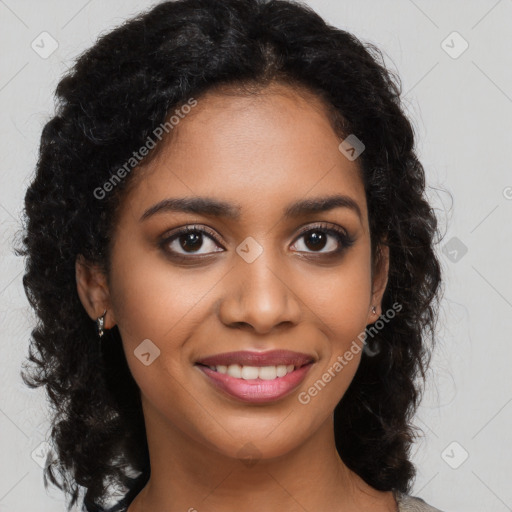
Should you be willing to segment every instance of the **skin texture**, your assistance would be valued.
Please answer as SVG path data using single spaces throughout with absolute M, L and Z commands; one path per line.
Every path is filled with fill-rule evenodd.
M 357 161 L 349 161 L 338 149 L 339 142 L 318 99 L 305 92 L 300 95 L 290 88 L 274 85 L 251 97 L 210 92 L 198 99 L 198 105 L 180 123 L 169 142 L 142 172 L 124 199 L 113 241 L 111 273 L 108 280 L 98 269 L 77 260 L 77 287 L 83 305 L 94 320 L 107 309 L 105 328 L 118 324 L 128 364 L 141 392 L 151 463 L 151 479 L 127 510 L 134 512 L 155 510 L 176 511 L 221 512 L 233 510 L 233 503 L 240 504 L 244 511 L 393 511 L 397 508 L 391 493 L 374 490 L 345 466 L 335 450 L 332 413 L 355 375 L 361 356 L 361 351 L 305 406 L 296 398 L 326 372 L 370 323 L 377 321 L 387 280 L 388 254 L 384 247 L 381 265 L 372 273 L 370 237 L 365 192 Z M 203 357 L 235 350 L 267 351 L 277 348 L 309 353 L 317 360 L 298 389 L 274 403 L 248 404 L 230 397 L 213 387 L 194 362 Z M 240 205 L 240 220 L 169 211 L 139 220 L 146 210 L 165 198 L 206 196 Z M 358 203 L 362 217 L 347 207 L 290 219 L 283 219 L 284 208 L 295 201 L 335 194 L 346 194 Z M 326 255 L 341 243 L 330 233 L 324 247 L 310 248 L 306 245 L 308 235 L 298 235 L 300 227 L 316 228 L 319 222 L 343 228 L 355 239 L 353 244 L 336 257 Z M 221 244 L 204 235 L 195 252 L 211 255 L 197 262 L 176 239 L 160 247 L 159 240 L 186 224 L 209 228 Z M 147 367 L 133 353 L 144 339 L 150 339 L 160 350 L 160 355 Z M 253 263 L 247 263 L 235 250 L 250 235 L 264 250 Z M 257 460 L 250 465 L 240 459 L 240 449 L 251 446 Z M 196 263 L 184 263 L 170 258 L 171 247 L 175 250 Z

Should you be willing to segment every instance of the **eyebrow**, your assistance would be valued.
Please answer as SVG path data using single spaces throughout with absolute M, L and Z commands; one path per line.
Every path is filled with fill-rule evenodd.
M 206 197 L 192 197 L 188 198 L 169 198 L 161 201 L 151 207 L 144 212 L 139 220 L 143 221 L 157 213 L 174 212 L 194 213 L 206 216 L 220 217 L 236 221 L 240 218 L 241 205 L 228 203 L 220 200 Z M 284 212 L 284 218 L 294 218 L 311 214 L 328 211 L 341 207 L 350 209 L 354 211 L 362 222 L 362 212 L 357 202 L 351 197 L 344 195 L 332 195 L 328 196 L 300 200 L 287 206 Z

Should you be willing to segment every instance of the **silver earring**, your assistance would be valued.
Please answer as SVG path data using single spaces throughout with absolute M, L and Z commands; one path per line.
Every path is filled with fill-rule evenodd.
M 103 316 L 98 317 L 96 321 L 97 325 L 98 334 L 100 338 L 104 335 L 104 323 L 105 317 L 107 310 L 105 309 L 103 314 L 101 315 Z
M 372 306 L 372 313 L 375 314 L 376 314 L 376 310 L 375 306 Z

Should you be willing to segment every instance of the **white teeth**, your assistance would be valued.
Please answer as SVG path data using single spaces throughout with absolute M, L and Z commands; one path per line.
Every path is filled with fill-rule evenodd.
M 258 373 L 259 378 L 263 380 L 272 380 L 276 378 L 277 376 L 277 367 L 273 366 L 268 366 L 264 367 L 260 367 Z
M 288 372 L 288 367 L 284 365 L 280 365 L 276 367 L 276 373 L 277 377 L 281 377 L 285 376 Z M 292 370 L 293 372 L 293 368 L 292 366 Z
M 294 365 L 284 365 L 259 367 L 251 366 L 241 366 L 237 364 L 233 364 L 228 366 L 223 365 L 213 366 L 209 366 L 209 368 L 223 374 L 227 374 L 232 377 L 237 378 L 241 378 L 245 380 L 255 379 L 259 378 L 263 380 L 272 380 L 278 377 L 283 377 L 294 370 Z
M 242 378 L 242 367 L 238 365 L 234 364 L 229 366 L 228 365 L 227 371 L 226 373 L 231 376 L 237 378 Z
M 257 379 L 259 375 L 259 370 L 257 367 L 247 366 L 242 366 L 241 369 L 241 375 L 242 379 L 246 380 L 253 379 Z

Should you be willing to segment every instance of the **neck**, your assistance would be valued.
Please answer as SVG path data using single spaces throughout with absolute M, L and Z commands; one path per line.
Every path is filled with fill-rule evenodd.
M 353 512 L 364 510 L 383 512 L 394 512 L 398 509 L 391 492 L 379 492 L 367 484 L 344 464 L 335 448 L 333 419 L 331 415 L 312 436 L 284 455 L 272 458 L 260 458 L 257 448 L 249 443 L 232 458 L 198 442 L 159 416 L 146 405 L 145 416 L 151 467 L 151 475 L 149 481 L 130 506 L 127 512 L 149 512 L 154 510 L 201 512 L 232 512 L 234 502 L 245 512 L 271 512 L 335 511 Z

